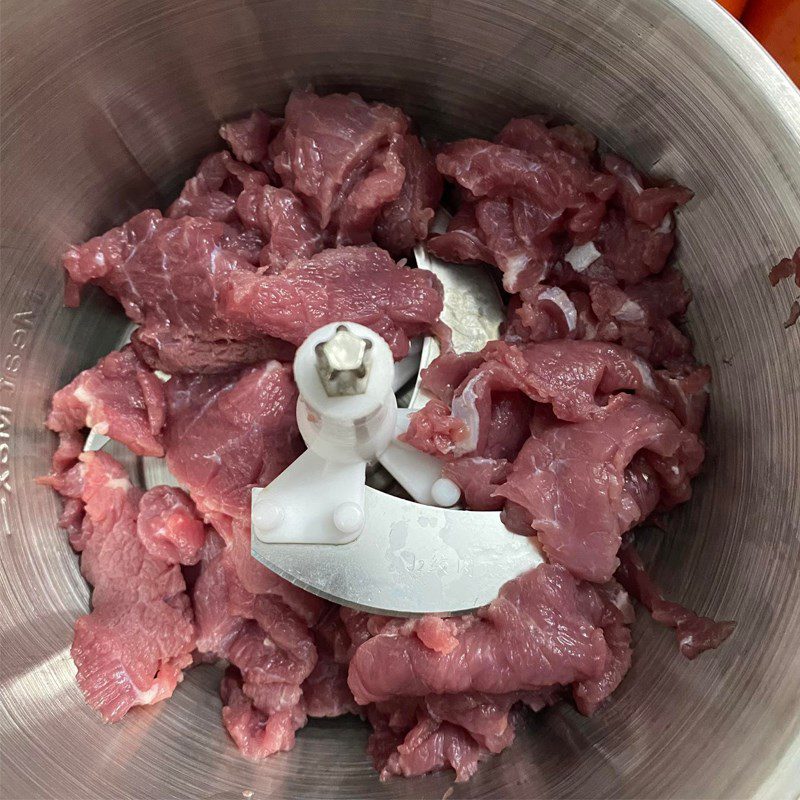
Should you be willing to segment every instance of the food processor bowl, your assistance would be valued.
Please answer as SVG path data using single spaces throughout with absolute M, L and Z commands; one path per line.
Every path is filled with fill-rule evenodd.
M 677 653 L 673 633 L 640 616 L 635 628 L 634 666 L 616 693 L 591 719 L 565 703 L 524 719 L 514 745 L 455 788 L 454 798 L 714 798 L 795 796 L 800 765 L 800 327 L 783 330 L 792 295 L 790 286 L 769 287 L 767 269 L 800 244 L 800 94 L 746 31 L 711 0 L 197 0 L 4 0 L 2 38 L 2 296 L 0 358 L 0 541 L 2 794 L 9 798 L 441 798 L 452 784 L 452 773 L 380 783 L 366 755 L 367 725 L 352 717 L 309 722 L 293 751 L 253 764 L 239 754 L 221 726 L 217 667 L 193 668 L 171 699 L 107 727 L 82 701 L 69 655 L 74 619 L 87 609 L 89 594 L 65 535 L 56 528 L 59 499 L 33 479 L 47 471 L 55 442 L 43 424 L 52 392 L 120 343 L 127 324 L 122 312 L 100 292 L 89 292 L 78 311 L 63 308 L 59 258 L 66 245 L 102 232 L 149 205 L 164 208 L 204 154 L 218 147 L 218 122 L 260 108 L 280 110 L 291 88 L 313 84 L 321 93 L 348 88 L 404 107 L 429 137 L 489 136 L 510 117 L 545 110 L 587 127 L 646 172 L 674 177 L 697 193 L 680 215 L 677 260 L 695 296 L 687 319 L 700 356 L 715 375 L 706 431 L 710 452 L 692 501 L 667 518 L 664 529 L 642 533 L 643 553 L 670 595 L 704 614 L 739 622 L 726 644 L 689 664 Z

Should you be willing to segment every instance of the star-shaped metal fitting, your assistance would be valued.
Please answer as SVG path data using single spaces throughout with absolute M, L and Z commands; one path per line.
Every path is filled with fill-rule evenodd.
M 355 334 L 345 325 L 339 325 L 331 338 L 315 346 L 317 372 L 328 397 L 363 394 L 367 387 L 371 357 L 372 342 Z

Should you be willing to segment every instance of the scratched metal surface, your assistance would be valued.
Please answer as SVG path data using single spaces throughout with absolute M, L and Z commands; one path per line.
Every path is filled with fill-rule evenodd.
M 0 494 L 4 534 L 0 540 L 2 795 L 8 798 L 241 798 L 246 791 L 258 798 L 443 797 L 451 776 L 378 784 L 365 755 L 366 728 L 355 719 L 313 723 L 300 734 L 296 750 L 255 765 L 240 758 L 221 728 L 214 670 L 195 669 L 169 702 L 106 727 L 82 704 L 68 656 L 73 619 L 87 608 L 88 595 L 65 539 L 55 528 L 57 500 L 31 480 L 46 469 L 53 442 L 41 426 L 50 393 L 118 342 L 125 323 L 109 302 L 94 294 L 76 313 L 61 309 L 57 259 L 65 244 L 101 231 L 150 203 L 163 206 L 203 153 L 216 146 L 216 121 L 260 105 L 279 109 L 290 86 L 350 87 L 404 106 L 429 130 L 446 136 L 489 133 L 511 115 L 548 107 L 589 126 L 644 168 L 676 176 L 698 193 L 681 218 L 681 262 L 695 295 L 690 328 L 716 374 L 709 427 L 710 459 L 693 501 L 670 521 L 668 534 L 648 540 L 657 575 L 673 594 L 703 612 L 740 620 L 737 632 L 722 649 L 687 665 L 676 655 L 668 632 L 639 624 L 635 666 L 608 706 L 589 720 L 563 705 L 527 722 L 512 749 L 484 765 L 473 781 L 456 787 L 453 797 L 668 798 L 795 797 L 800 719 L 800 329 L 783 331 L 791 290 L 770 291 L 764 276 L 767 266 L 800 243 L 800 98 L 749 36 L 709 0 L 405 0 L 193 0 L 4 0 L 2 33 L 2 250 Z

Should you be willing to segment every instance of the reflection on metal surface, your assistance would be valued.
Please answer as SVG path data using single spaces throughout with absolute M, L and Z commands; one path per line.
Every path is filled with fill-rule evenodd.
M 50 656 L 11 676 L 3 682 L 3 694 L 10 698 L 35 696 L 40 702 L 37 707 L 40 712 L 48 714 L 49 704 L 63 695 L 65 691 L 74 689 L 75 679 L 75 668 L 70 656 L 69 648 L 65 646 L 63 650 Z
M 9 798 L 93 799 L 234 798 L 251 789 L 255 798 L 440 798 L 452 784 L 452 774 L 379 784 L 365 751 L 367 725 L 353 718 L 313 721 L 299 734 L 295 750 L 255 765 L 239 756 L 220 725 L 219 670 L 194 668 L 169 701 L 107 727 L 85 706 L 59 657 L 71 641 L 74 619 L 87 609 L 88 595 L 74 556 L 55 526 L 58 503 L 33 477 L 45 473 L 55 441 L 42 427 L 50 394 L 118 343 L 128 323 L 108 299 L 90 290 L 78 311 L 64 311 L 57 261 L 66 244 L 101 232 L 148 205 L 165 206 L 204 154 L 218 147 L 217 122 L 262 105 L 278 111 L 290 86 L 355 89 L 405 106 L 430 136 L 489 135 L 511 116 L 548 108 L 590 127 L 644 169 L 676 177 L 697 191 L 695 200 L 680 214 L 678 259 L 695 297 L 688 325 L 715 374 L 709 423 L 710 459 L 691 503 L 672 519 L 658 549 L 657 576 L 670 592 L 703 613 L 740 620 L 736 633 L 723 648 L 688 665 L 674 652 L 672 633 L 642 623 L 633 670 L 608 705 L 586 720 L 565 705 L 526 719 L 511 750 L 487 763 L 454 797 L 785 798 L 797 793 L 791 769 L 800 725 L 800 599 L 797 593 L 800 498 L 800 330 L 782 331 L 789 288 L 771 291 L 763 270 L 800 242 L 800 103 L 796 91 L 738 24 L 713 3 L 696 0 L 462 0 L 327 2 L 323 0 L 198 0 L 192 3 L 143 3 L 126 0 L 62 0 L 44 4 L 7 0 L 3 7 L 2 80 L 2 244 L 0 332 L 2 430 L 0 472 L 10 468 L 13 480 L 0 489 L 1 508 L 12 535 L 0 537 L 2 792 Z M 14 314 L 31 311 L 34 296 L 40 297 L 30 335 L 14 344 Z
M 446 263 L 429 254 L 423 245 L 418 245 L 414 250 L 417 267 L 432 271 L 442 284 L 445 298 L 441 319 L 451 329 L 453 350 L 457 353 L 480 351 L 487 342 L 497 338 L 504 320 L 505 310 L 496 282 L 488 267 L 480 265 L 459 265 Z M 420 364 L 421 370 L 440 355 L 440 344 L 434 336 L 424 338 Z M 431 397 L 417 381 L 407 407 L 419 410 Z

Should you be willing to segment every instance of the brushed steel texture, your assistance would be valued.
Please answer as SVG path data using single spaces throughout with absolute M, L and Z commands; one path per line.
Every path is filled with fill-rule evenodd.
M 119 342 L 127 324 L 102 294 L 93 292 L 78 311 L 63 310 L 57 261 L 66 243 L 86 239 L 149 205 L 165 206 L 205 152 L 218 147 L 217 122 L 261 106 L 278 110 L 291 87 L 314 83 L 321 92 L 345 87 L 404 106 L 431 136 L 489 135 L 511 116 L 547 108 L 589 127 L 645 170 L 676 177 L 698 193 L 680 217 L 680 262 L 695 296 L 689 327 L 715 375 L 707 433 L 711 451 L 693 501 L 669 519 L 667 532 L 648 535 L 646 554 L 669 593 L 704 613 L 739 620 L 739 628 L 721 649 L 689 664 L 676 653 L 671 633 L 640 619 L 634 667 L 608 706 L 588 720 L 564 704 L 529 720 L 508 752 L 486 763 L 470 783 L 457 786 L 453 798 L 715 798 L 796 796 L 800 730 L 800 328 L 782 329 L 792 290 L 771 290 L 764 275 L 768 266 L 800 244 L 800 95 L 745 30 L 710 0 L 200 0 L 4 0 L 2 26 L 2 309 L 0 313 L 0 479 L 0 547 L 2 792 L 3 798 L 243 798 L 441 798 L 452 782 L 451 774 L 379 784 L 365 754 L 366 726 L 354 719 L 313 722 L 299 734 L 296 750 L 254 765 L 239 756 L 220 724 L 217 676 L 212 667 L 193 669 L 171 700 L 106 727 L 82 701 L 68 654 L 73 622 L 87 608 L 88 592 L 64 536 L 56 530 L 57 498 L 32 480 L 46 471 L 54 442 L 42 425 L 51 393 Z

